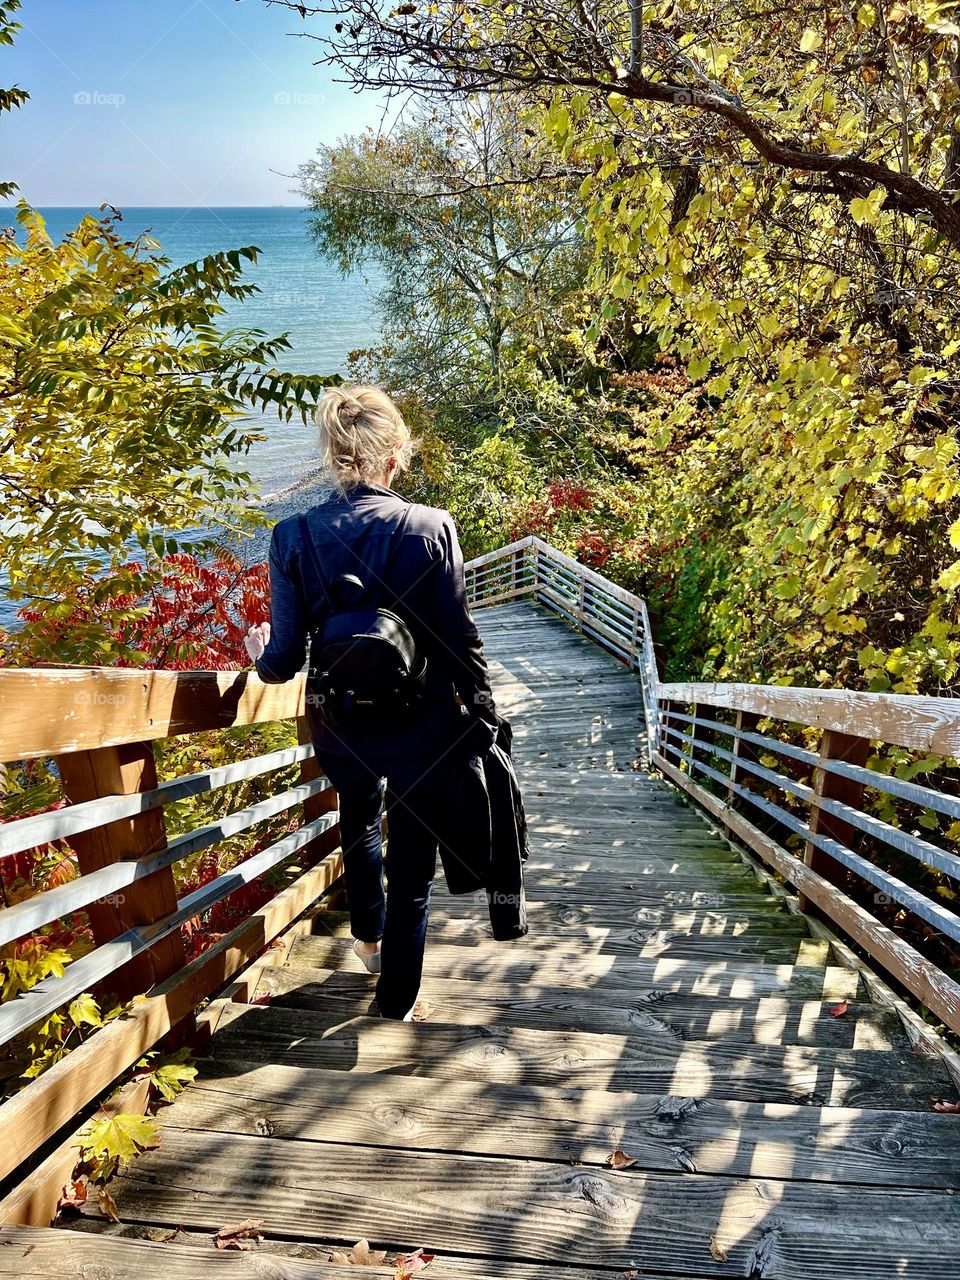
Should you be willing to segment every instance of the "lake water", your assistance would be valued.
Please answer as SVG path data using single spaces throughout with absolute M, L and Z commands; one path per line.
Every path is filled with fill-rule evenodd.
M 241 303 L 228 302 L 222 326 L 264 329 L 271 337 L 288 332 L 293 348 L 278 360 L 280 367 L 303 374 L 347 373 L 348 352 L 371 345 L 378 336 L 376 297 L 381 277 L 374 272 L 345 279 L 317 254 L 309 235 L 309 211 L 297 207 L 196 209 L 176 208 L 124 208 L 122 230 L 129 239 L 145 231 L 158 241 L 162 251 L 176 266 L 219 251 L 255 245 L 263 252 L 257 265 L 245 269 L 245 278 L 258 285 L 260 292 Z M 245 465 L 265 493 L 291 483 L 318 464 L 315 429 L 300 422 L 282 423 L 273 413 L 251 415 L 268 438 L 255 447 Z M 59 208 L 41 210 L 52 238 L 58 240 L 90 210 Z

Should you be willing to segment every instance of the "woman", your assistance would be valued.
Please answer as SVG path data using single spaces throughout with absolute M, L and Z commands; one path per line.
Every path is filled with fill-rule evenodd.
M 481 641 L 467 607 L 461 551 L 452 519 L 446 511 L 414 504 L 391 490 L 393 478 L 408 467 L 415 443 L 398 409 L 382 391 L 371 386 L 329 390 L 318 409 L 322 453 L 334 490 L 327 501 L 274 527 L 270 550 L 271 622 L 251 629 L 244 642 L 262 680 L 273 683 L 289 680 L 303 668 L 309 630 L 323 620 L 328 585 L 345 573 L 359 577 L 382 605 L 402 617 L 427 665 L 421 703 L 408 719 L 380 728 L 335 728 L 315 699 L 308 698 L 307 715 L 318 761 L 339 794 L 341 836 L 354 949 L 369 971 L 378 974 L 377 1001 L 382 1017 L 409 1020 L 420 988 L 429 903 L 438 845 L 433 818 L 442 794 L 444 760 L 463 743 L 488 746 L 497 721 Z M 389 837 L 389 895 L 384 894 L 381 834 L 382 779 L 386 779 L 386 807 Z

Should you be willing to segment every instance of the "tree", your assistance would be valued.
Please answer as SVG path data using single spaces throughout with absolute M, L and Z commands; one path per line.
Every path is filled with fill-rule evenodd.
M 646 561 L 612 560 L 608 568 L 647 590 L 674 638 L 674 674 L 837 683 L 929 693 L 954 688 L 960 666 L 960 369 L 960 203 L 957 186 L 960 29 L 949 5 L 923 0 L 868 1 L 849 10 L 814 0 L 776 11 L 738 3 L 565 6 L 544 0 L 503 7 L 480 0 L 392 8 L 361 0 L 325 44 L 325 56 L 356 83 L 441 96 L 483 91 L 526 106 L 536 101 L 560 171 L 580 173 L 579 199 L 594 258 L 595 317 L 583 340 L 601 345 L 619 318 L 685 367 L 685 383 L 664 394 L 631 393 L 611 396 L 607 379 L 587 431 L 600 449 L 621 460 L 634 503 L 622 546 L 645 549 Z
M 339 14 L 333 35 L 322 36 L 327 60 L 344 70 L 357 86 L 436 93 L 577 91 L 586 94 L 604 112 L 610 98 L 665 107 L 675 119 L 652 145 L 681 152 L 721 141 L 732 152 L 742 147 L 782 172 L 819 174 L 853 199 L 882 189 L 889 207 L 925 220 L 956 247 L 960 247 L 960 210 L 954 198 L 960 144 L 956 110 L 960 65 L 953 5 L 935 0 L 902 0 L 844 8 L 826 0 L 807 0 L 773 14 L 764 6 L 721 0 L 708 4 L 604 0 L 589 6 L 542 0 L 504 6 L 485 0 L 445 0 L 441 3 L 384 4 L 381 0 L 335 0 L 321 8 L 288 0 L 266 0 L 298 11 L 304 19 L 319 12 Z M 822 131 L 811 113 L 805 67 L 812 60 L 821 79 L 817 92 L 833 127 Z M 907 86 L 922 79 L 924 94 L 912 95 Z M 918 149 L 930 170 L 914 167 Z
M 124 240 L 117 211 L 87 217 L 59 244 L 52 243 L 40 216 L 22 202 L 17 213 L 23 236 L 0 239 L 0 495 L 5 517 L 0 533 L 0 552 L 9 580 L 8 594 L 39 617 L 70 617 L 86 591 L 98 608 L 113 603 L 115 612 L 85 638 L 76 630 L 70 650 L 48 655 L 62 661 L 111 661 L 116 657 L 109 632 L 162 575 L 161 557 L 183 550 L 202 553 L 217 526 L 220 538 L 260 520 L 250 509 L 250 479 L 238 465 L 260 434 L 238 419 L 246 406 L 274 407 L 284 416 L 307 413 L 328 379 L 297 377 L 277 371 L 274 361 L 290 344 L 256 330 L 219 330 L 222 296 L 241 300 L 255 289 L 243 281 L 243 263 L 257 261 L 257 248 L 235 249 L 174 269 L 151 239 Z
M 313 226 L 317 247 L 346 273 L 375 260 L 387 275 L 382 307 L 387 363 L 395 380 L 433 404 L 457 398 L 462 403 L 488 403 L 502 408 L 518 364 L 535 364 L 547 375 L 563 328 L 564 309 L 584 273 L 584 255 L 569 183 L 555 182 L 546 188 L 538 179 L 552 163 L 542 152 L 542 140 L 533 127 L 522 128 L 503 105 L 481 97 L 468 101 L 460 98 L 421 112 L 413 122 L 386 135 L 370 133 L 319 149 L 318 158 L 299 170 L 299 188 L 317 214 Z

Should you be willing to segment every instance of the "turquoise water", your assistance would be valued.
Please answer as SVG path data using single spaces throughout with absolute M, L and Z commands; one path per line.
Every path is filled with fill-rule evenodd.
M 263 252 L 258 265 L 249 267 L 244 275 L 262 291 L 241 303 L 229 302 L 223 325 L 264 329 L 271 337 L 287 331 L 293 346 L 280 363 L 290 371 L 315 374 L 346 373 L 348 352 L 371 345 L 377 338 L 376 294 L 381 279 L 375 272 L 343 279 L 333 266 L 319 258 L 308 234 L 309 212 L 298 207 L 270 208 L 124 208 L 122 229 L 130 239 L 145 231 L 160 243 L 162 252 L 177 265 L 220 251 L 254 245 Z M 246 465 L 265 493 L 289 484 L 317 465 L 315 431 L 299 422 L 282 423 L 272 414 L 251 415 L 268 438 L 254 448 Z M 59 239 L 89 210 L 77 208 L 41 209 L 52 238 Z

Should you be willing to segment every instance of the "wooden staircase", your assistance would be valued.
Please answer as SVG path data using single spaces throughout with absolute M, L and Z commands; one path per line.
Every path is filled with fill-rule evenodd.
M 508 602 L 479 613 L 500 709 L 511 719 L 533 842 L 527 878 L 531 936 L 509 944 L 491 941 L 483 904 L 435 890 L 418 1022 L 398 1025 L 370 1016 L 373 982 L 351 952 L 345 914 L 321 910 L 283 952 L 283 964 L 262 960 L 206 1011 L 211 1035 L 198 1082 L 161 1113 L 163 1142 L 112 1184 L 118 1224 L 94 1209 L 56 1230 L 11 1226 L 0 1229 L 0 1276 L 191 1279 L 220 1276 L 355 1280 L 361 1274 L 407 1275 L 391 1261 L 420 1248 L 434 1256 L 427 1277 L 599 1280 L 619 1276 L 804 1280 L 911 1276 L 942 1280 L 960 1272 L 960 1119 L 933 1111 L 931 1099 L 956 1095 L 942 1058 L 925 1053 L 894 1008 L 875 1003 L 861 973 L 759 876 L 708 821 L 643 764 L 647 736 L 637 675 L 558 618 L 527 602 Z M 210 1237 L 247 1219 L 258 1220 L 263 1239 L 250 1251 L 217 1250 Z M 387 1257 L 375 1270 L 329 1262 L 364 1238 Z

